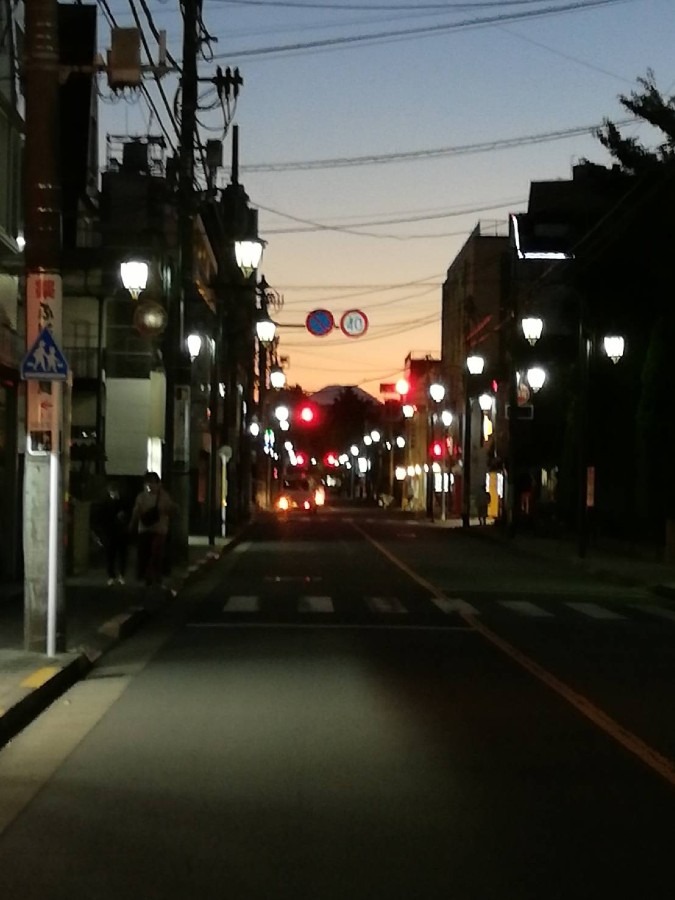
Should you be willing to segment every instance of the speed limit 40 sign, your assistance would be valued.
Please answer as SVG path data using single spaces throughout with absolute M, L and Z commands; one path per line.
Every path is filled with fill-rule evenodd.
M 358 337 L 363 335 L 367 331 L 368 325 L 368 319 L 365 313 L 357 309 L 353 309 L 345 312 L 342 316 L 340 322 L 340 328 L 345 335 L 349 337 Z

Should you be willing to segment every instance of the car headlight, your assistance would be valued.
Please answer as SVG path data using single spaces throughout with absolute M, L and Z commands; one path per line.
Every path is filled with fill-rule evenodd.
M 288 510 L 290 505 L 288 498 L 283 496 L 278 499 L 277 504 L 277 508 L 281 510 Z

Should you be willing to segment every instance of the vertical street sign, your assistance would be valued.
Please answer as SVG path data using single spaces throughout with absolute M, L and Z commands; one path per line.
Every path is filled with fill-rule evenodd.
M 58 5 L 56 0 L 31 0 L 25 7 L 25 33 L 23 63 L 25 114 L 24 176 L 26 349 L 30 350 L 41 332 L 47 329 L 56 341 L 60 341 L 62 318 L 61 238 L 62 203 L 59 164 L 59 82 Z M 26 441 L 24 475 L 23 545 L 24 561 L 24 645 L 27 650 L 52 656 L 66 649 L 65 595 L 63 577 L 65 498 L 63 487 L 67 480 L 67 457 L 62 440 L 63 383 L 59 380 L 29 380 L 26 392 Z

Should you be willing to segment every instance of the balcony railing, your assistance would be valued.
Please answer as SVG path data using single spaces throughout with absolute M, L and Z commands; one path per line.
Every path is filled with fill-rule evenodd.
M 99 352 L 97 347 L 66 347 L 63 348 L 63 353 L 75 379 L 81 378 L 94 379 L 98 378 L 99 360 Z

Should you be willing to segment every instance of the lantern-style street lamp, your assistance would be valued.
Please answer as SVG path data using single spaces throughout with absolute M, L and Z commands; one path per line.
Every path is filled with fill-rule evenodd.
M 138 300 L 139 295 L 146 288 L 148 279 L 149 267 L 147 262 L 139 260 L 130 260 L 120 263 L 120 273 L 123 286 L 130 294 L 134 300 Z

